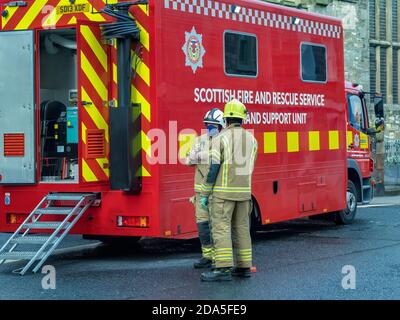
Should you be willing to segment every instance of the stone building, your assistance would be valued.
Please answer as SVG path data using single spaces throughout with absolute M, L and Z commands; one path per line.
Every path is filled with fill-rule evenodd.
M 270 2 L 294 7 L 341 18 L 345 29 L 345 71 L 346 79 L 362 84 L 366 91 L 383 93 L 385 101 L 385 141 L 384 176 L 385 188 L 389 189 L 393 186 L 400 185 L 400 62 L 400 7 L 400 0 L 267 0 Z M 374 125 L 374 114 L 372 104 L 370 110 L 370 125 Z M 378 170 L 383 169 L 383 164 L 377 162 Z

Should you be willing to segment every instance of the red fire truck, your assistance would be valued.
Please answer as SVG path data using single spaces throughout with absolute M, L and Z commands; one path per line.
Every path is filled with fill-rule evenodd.
M 23 275 L 33 264 L 35 273 L 68 232 L 105 240 L 117 237 L 164 237 L 185 239 L 197 236 L 192 204 L 188 200 L 193 194 L 193 170 L 182 163 L 196 134 L 200 134 L 204 113 L 212 107 L 221 107 L 232 98 L 240 99 L 250 110 L 245 127 L 253 131 L 259 143 L 259 153 L 253 178 L 254 223 L 265 224 L 316 215 L 333 216 L 338 223 L 350 223 L 354 218 L 357 202 L 368 202 L 372 196 L 370 181 L 372 169 L 368 133 L 368 116 L 363 92 L 356 86 L 344 82 L 343 28 L 340 20 L 258 1 L 246 0 L 151 0 L 147 1 L 53 0 L 17 1 L 1 0 L 0 62 L 2 67 L 0 77 L 0 232 L 15 232 L 0 250 L 0 259 L 26 259 L 30 262 L 20 271 Z M 25 244 L 38 246 L 37 250 L 23 250 Z

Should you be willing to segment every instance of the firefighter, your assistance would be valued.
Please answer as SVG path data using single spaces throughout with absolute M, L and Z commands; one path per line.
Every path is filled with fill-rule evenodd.
M 201 206 L 200 201 L 200 195 L 202 184 L 209 160 L 209 156 L 210 140 L 214 137 L 226 126 L 222 111 L 217 108 L 214 108 L 209 111 L 206 114 L 203 121 L 208 133 L 196 138 L 187 158 L 187 164 L 191 166 L 196 165 L 194 184 L 195 195 L 192 199 L 195 209 L 196 221 L 200 240 L 202 248 L 202 258 L 194 264 L 194 268 L 208 268 L 212 266 L 214 252 L 212 242 L 210 227 L 210 219 L 208 209 Z
M 251 277 L 252 255 L 252 249 L 250 233 L 250 217 L 252 209 L 251 192 L 251 179 L 257 152 L 258 144 L 253 135 L 241 126 L 247 115 L 246 107 L 239 101 L 234 99 L 225 105 L 224 116 L 228 126 L 212 141 L 210 151 L 210 163 L 207 170 L 201 193 L 200 203 L 204 209 L 210 208 L 212 225 L 212 232 L 215 254 L 215 268 L 209 272 L 202 273 L 201 280 L 206 281 L 231 281 L 232 276 Z M 235 249 L 235 267 L 232 271 L 234 264 L 234 254 L 233 249 Z

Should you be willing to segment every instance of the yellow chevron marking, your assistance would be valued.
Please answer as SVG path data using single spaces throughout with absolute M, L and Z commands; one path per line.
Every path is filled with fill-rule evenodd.
M 135 19 L 138 27 L 140 28 L 140 42 L 149 52 L 150 50 L 150 37 L 148 32 L 140 23 L 140 22 Z M 133 18 L 134 18 L 132 14 L 130 13 L 129 15 Z
M 2 28 L 4 29 L 7 24 L 11 19 L 12 17 L 18 9 L 18 7 L 6 7 L 6 8 L 8 12 L 8 14 L 6 18 L 2 17 Z
M 28 29 L 31 24 L 36 17 L 40 14 L 42 10 L 45 6 L 48 1 L 46 0 L 37 0 L 33 1 L 31 6 L 20 21 L 19 22 L 15 29 L 16 30 L 21 30 Z
M 141 30 L 140 35 L 140 41 L 145 48 L 149 51 L 150 51 L 150 37 L 148 31 L 137 21 L 136 21 L 138 26 L 140 29 Z
M 103 101 L 108 101 L 108 91 L 102 80 L 100 78 L 96 71 L 94 69 L 85 55 L 83 51 L 81 51 L 81 65 L 82 69 L 90 81 L 102 100 Z
M 139 58 L 140 62 L 138 62 L 136 69 L 137 72 L 141 78 L 145 81 L 148 86 L 150 86 L 150 70 L 148 66 Z M 132 50 L 132 55 L 134 55 L 135 58 L 133 59 L 137 59 L 137 57 L 134 53 Z M 132 68 L 135 69 L 135 65 L 133 65 Z
M 104 172 L 107 177 L 109 177 L 110 173 L 109 174 L 109 170 L 110 169 L 103 167 L 109 163 L 109 162 L 107 158 L 100 158 L 96 159 L 97 162 Z
M 91 21 L 98 22 L 103 22 L 107 20 L 100 14 L 93 14 L 90 12 L 84 12 L 85 16 Z
M 144 150 L 148 157 L 151 157 L 151 140 L 147 137 L 146 132 L 145 134 L 142 130 L 141 135 L 142 141 L 142 149 Z
M 86 41 L 100 62 L 106 72 L 108 71 L 108 65 L 107 54 L 103 47 L 96 37 L 93 33 L 89 26 L 87 26 L 83 25 L 82 27 L 81 25 L 81 32 Z
M 141 105 L 141 111 L 142 113 L 149 122 L 151 122 L 151 106 L 150 104 L 138 90 L 133 86 L 132 87 L 132 102 L 135 103 L 140 103 Z
M 136 157 L 138 153 L 142 150 L 141 147 L 142 133 L 140 133 L 136 135 L 133 141 L 133 153 L 134 157 Z
M 133 153 L 135 157 L 141 150 L 144 150 L 149 158 L 150 156 L 151 158 L 151 142 L 144 131 L 142 131 L 134 138 L 133 145 Z
M 75 16 L 71 18 L 68 23 L 70 25 L 76 24 L 77 22 L 77 20 Z
M 299 133 L 297 132 L 287 132 L 287 148 L 288 152 L 298 152 L 299 150 Z
M 276 132 L 265 132 L 264 135 L 264 153 L 276 153 L 277 151 L 277 143 Z
M 56 7 L 50 6 L 47 7 L 49 8 L 44 7 L 41 12 L 44 14 L 46 14 L 43 21 L 42 22 L 42 26 L 43 28 L 47 28 L 55 26 L 60 18 L 56 13 Z
M 83 122 L 81 122 L 82 129 L 81 132 L 82 136 L 82 140 L 86 145 L 86 132 L 87 128 Z
M 117 66 L 114 62 L 113 65 L 113 80 L 117 85 L 117 77 L 118 75 Z
M 320 135 L 319 131 L 310 131 L 309 134 L 309 151 L 316 151 L 320 150 Z
M 44 27 L 48 27 L 55 26 L 59 20 L 60 20 L 63 15 L 57 15 L 56 13 L 56 9 L 58 6 L 65 5 L 70 5 L 70 1 L 68 0 L 60 0 L 57 5 L 56 5 L 48 16 L 42 23 L 42 24 Z M 75 20 L 76 22 L 76 19 Z
M 109 128 L 107 122 L 106 122 L 98 109 L 93 103 L 91 99 L 84 88 L 85 87 L 81 87 L 81 93 L 83 102 L 84 101 L 90 102 L 93 104 L 91 104 L 84 106 L 85 109 L 88 113 L 93 121 L 96 125 L 98 129 L 104 129 L 105 131 L 105 138 L 108 143 L 109 139 Z
M 82 158 L 82 174 L 85 181 L 86 182 L 93 182 L 98 181 L 98 179 L 88 165 L 85 160 L 85 159 Z
M 151 175 L 147 169 L 142 165 L 138 170 L 136 174 L 136 176 L 147 177 L 151 177 Z
M 339 149 L 339 131 L 329 131 L 329 149 L 331 150 L 335 150 Z
M 149 14 L 148 9 L 148 5 L 139 5 L 139 8 L 148 16 Z

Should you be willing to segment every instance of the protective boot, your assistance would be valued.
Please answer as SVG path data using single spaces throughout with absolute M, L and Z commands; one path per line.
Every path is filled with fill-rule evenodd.
M 234 268 L 232 271 L 232 276 L 244 278 L 250 278 L 251 276 L 251 272 L 250 268 Z
M 196 269 L 200 269 L 211 268 L 212 264 L 212 261 L 213 260 L 202 257 L 202 258 L 198 260 L 198 261 L 194 263 L 193 267 Z
M 231 268 L 215 268 L 214 270 L 209 272 L 205 272 L 201 274 L 201 281 L 208 282 L 230 281 L 232 280 Z

